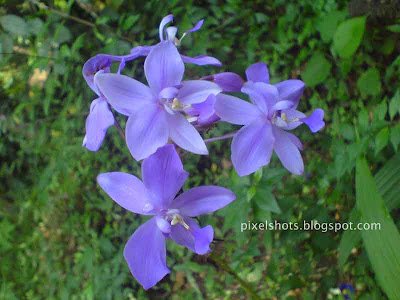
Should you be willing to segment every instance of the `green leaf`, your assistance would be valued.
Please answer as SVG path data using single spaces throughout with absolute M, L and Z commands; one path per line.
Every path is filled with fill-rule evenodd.
M 28 27 L 25 21 L 21 17 L 14 15 L 6 15 L 1 17 L 0 18 L 0 23 L 4 29 L 6 31 L 16 35 L 21 35 L 23 36 L 28 34 Z
M 84 45 L 85 41 L 86 33 L 83 33 L 76 39 L 72 45 L 71 50 L 72 54 L 74 55 L 78 54 L 79 49 L 81 49 Z
M 330 73 L 331 65 L 327 59 L 326 59 L 322 53 L 315 53 L 308 62 L 304 70 L 301 75 L 307 86 L 313 87 L 320 83 L 324 82 Z
M 364 127 L 368 127 L 369 123 L 369 115 L 367 110 L 366 109 L 362 109 L 360 113 L 358 115 L 359 124 Z
M 274 196 L 271 191 L 266 188 L 257 187 L 257 192 L 255 197 L 254 197 L 256 204 L 258 208 L 264 211 L 268 211 L 273 212 L 279 214 L 281 214 L 281 210 Z
M 353 248 L 355 248 L 357 245 L 361 240 L 361 235 L 360 231 L 356 230 L 346 230 L 348 231 L 344 231 L 343 235 L 342 235 L 338 249 L 338 259 L 339 267 L 342 269 Z M 357 223 L 359 219 L 358 211 L 357 210 L 353 208 L 353 209 L 347 222 L 348 223 Z
M 332 39 L 335 33 L 338 24 L 344 20 L 347 13 L 346 11 L 332 11 L 332 12 L 326 15 L 321 15 L 320 20 L 317 25 L 317 28 L 320 33 L 321 37 L 324 42 L 330 42 Z
M 384 120 L 387 113 L 387 105 L 386 100 L 384 100 L 375 108 L 373 112 L 373 116 L 375 121 L 380 121 Z
M 379 153 L 384 147 L 386 147 L 389 141 L 389 128 L 385 127 L 386 128 L 381 129 L 377 135 L 375 139 L 375 155 Z
M 139 18 L 141 16 L 138 14 L 136 15 L 132 15 L 126 19 L 124 21 L 122 27 L 123 30 L 129 30 Z
M 390 210 L 400 207 L 400 197 L 397 196 L 400 194 L 400 154 L 397 154 L 379 170 L 379 172 L 374 176 L 377 187 L 385 202 L 385 206 Z M 344 264 L 349 256 L 352 250 L 361 240 L 361 232 L 357 230 L 348 230 L 343 233 L 338 249 L 338 257 L 339 267 L 343 268 Z M 354 224 L 359 222 L 359 212 L 354 207 L 347 222 L 348 223 L 352 222 Z
M 387 210 L 373 178 L 371 174 L 367 163 L 365 159 L 361 159 L 357 162 L 356 171 L 356 197 L 357 207 L 360 213 L 360 221 L 364 223 L 379 223 L 381 227 L 380 230 L 372 230 L 368 231 L 364 230 L 361 232 L 363 241 L 371 264 L 380 285 L 390 299 L 400 299 L 400 289 L 397 288 L 400 281 L 400 235 L 394 223 Z
M 389 106 L 389 114 L 392 121 L 394 117 L 397 113 L 400 113 L 400 90 L 397 90 L 396 94 L 393 97 L 390 101 Z
M 4 34 L 4 33 L 0 35 L 0 43 L 2 47 L 2 52 L 8 53 L 12 53 L 13 51 L 13 41 L 8 34 Z
M 396 152 L 397 152 L 398 148 L 398 146 L 400 143 L 400 123 L 399 123 L 395 126 L 391 128 L 390 136 L 390 140 Z
M 379 47 L 379 51 L 385 55 L 390 55 L 393 51 L 395 47 L 395 41 L 394 39 L 388 38 L 389 39 L 385 39 L 384 43 Z
M 397 24 L 388 26 L 387 25 L 387 29 L 391 31 L 396 33 L 400 33 L 400 24 Z
M 28 20 L 27 24 L 29 32 L 35 35 L 38 35 L 40 32 L 44 24 L 42 20 L 38 18 L 36 18 Z
M 381 90 L 381 86 L 380 75 L 378 70 L 374 68 L 370 69 L 361 75 L 357 82 L 357 86 L 363 96 L 372 95 L 376 95 L 380 94 Z
M 66 27 L 60 24 L 59 24 L 54 35 L 54 42 L 58 43 L 59 44 L 69 41 L 72 37 L 72 36 L 69 29 Z
M 334 36 L 333 43 L 334 48 L 337 52 L 342 58 L 350 58 L 355 53 L 358 48 L 360 44 L 365 30 L 366 18 L 365 16 L 347 20 L 339 25 L 336 31 Z

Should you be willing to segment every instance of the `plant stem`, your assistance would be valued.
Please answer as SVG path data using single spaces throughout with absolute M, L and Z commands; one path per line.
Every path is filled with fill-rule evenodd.
M 211 143 L 217 141 L 226 139 L 234 137 L 234 135 L 238 132 L 234 132 L 232 133 L 226 134 L 222 136 L 218 137 L 211 138 L 207 139 L 204 140 L 205 143 Z
M 213 261 L 220 267 L 230 274 L 238 281 L 242 288 L 246 290 L 250 296 L 251 295 L 255 300 L 261 300 L 261 297 L 257 295 L 257 294 L 249 284 L 245 281 L 238 275 L 235 272 L 232 268 L 215 254 L 212 252 L 209 257 L 212 261 Z
M 119 133 L 124 140 L 124 141 L 126 140 L 124 132 L 121 126 L 116 118 L 114 116 L 115 123 L 114 123 L 117 128 Z

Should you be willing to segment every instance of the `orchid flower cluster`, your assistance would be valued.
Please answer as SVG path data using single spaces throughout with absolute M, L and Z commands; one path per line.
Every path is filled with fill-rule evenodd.
M 98 151 L 109 127 L 117 124 L 112 110 L 128 117 L 125 129 L 126 144 L 135 161 L 142 161 L 142 180 L 132 175 L 120 172 L 102 173 L 97 178 L 99 185 L 120 206 L 134 213 L 154 216 L 135 231 L 125 246 L 124 255 L 132 274 L 145 289 L 151 288 L 167 274 L 165 239 L 170 239 L 200 255 L 208 253 L 215 234 L 211 225 L 201 228 L 194 218 L 200 215 L 213 212 L 227 205 L 236 198 L 234 193 L 226 188 L 215 186 L 205 186 L 195 187 L 177 195 L 188 176 L 175 147 L 200 155 L 208 155 L 208 150 L 200 132 L 221 121 L 244 126 L 238 131 L 225 137 L 233 137 L 231 156 L 232 162 L 239 176 L 246 176 L 269 164 L 273 150 L 287 170 L 295 174 L 303 174 L 304 166 L 300 151 L 303 147 L 299 139 L 289 131 L 304 123 L 315 133 L 324 127 L 323 109 L 316 109 L 309 117 L 296 109 L 305 86 L 301 80 L 287 80 L 274 85 L 270 84 L 267 66 L 261 62 L 249 66 L 246 71 L 246 83 L 238 74 L 227 72 L 210 75 L 197 80 L 183 80 L 186 64 L 221 66 L 220 60 L 204 55 L 193 57 L 184 56 L 177 50 L 185 36 L 200 29 L 203 24 L 203 19 L 179 38 L 176 37 L 178 29 L 174 26 L 166 27 L 174 18 L 171 14 L 162 19 L 159 29 L 160 41 L 157 45 L 134 47 L 128 55 L 118 56 L 99 54 L 88 60 L 83 67 L 83 75 L 88 85 L 98 96 L 91 104 L 86 123 L 86 133 L 82 145 L 91 151 Z M 127 62 L 145 56 L 144 69 L 147 85 L 127 76 L 121 74 Z M 249 96 L 251 102 L 245 101 L 228 93 L 241 92 Z M 111 73 L 112 62 L 120 63 L 116 73 Z

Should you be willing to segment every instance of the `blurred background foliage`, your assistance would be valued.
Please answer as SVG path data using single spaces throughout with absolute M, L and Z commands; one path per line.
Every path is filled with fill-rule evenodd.
M 122 171 L 140 175 L 140 166 L 131 157 L 116 129 L 111 127 L 99 152 L 91 153 L 81 146 L 85 130 L 84 126 L 91 100 L 96 97 L 82 78 L 81 69 L 86 60 L 98 53 L 121 55 L 138 45 L 150 45 L 158 42 L 158 25 L 163 16 L 172 13 L 181 33 L 205 17 L 202 30 L 185 37 L 182 52 L 191 56 L 202 54 L 215 56 L 224 63 L 222 68 L 187 66 L 186 77 L 195 78 L 221 71 L 233 71 L 243 76 L 247 66 L 261 60 L 268 65 L 273 83 L 290 78 L 301 78 L 308 85 L 300 103 L 300 110 L 309 113 L 318 106 L 325 110 L 326 128 L 316 135 L 301 127 L 295 131 L 304 144 L 305 176 L 294 176 L 285 171 L 275 155 L 269 166 L 249 177 L 239 178 L 230 164 L 230 140 L 209 145 L 210 157 L 184 156 L 184 166 L 192 174 L 184 188 L 205 184 L 218 184 L 235 190 L 238 200 L 215 215 L 202 217 L 200 222 L 214 226 L 217 240 L 212 250 L 255 289 L 262 299 L 340 299 L 333 290 L 343 283 L 353 284 L 357 299 L 385 299 L 392 292 L 380 279 L 386 268 L 375 263 L 386 251 L 385 239 L 371 241 L 359 232 L 283 231 L 240 231 L 240 222 L 301 222 L 305 221 L 334 222 L 363 219 L 367 207 L 387 208 L 398 228 L 400 207 L 399 186 L 400 162 L 397 155 L 387 166 L 387 161 L 397 154 L 400 142 L 400 64 L 399 17 L 393 11 L 400 11 L 397 1 L 385 1 L 393 5 L 385 15 L 362 3 L 330 0 L 268 1 L 257 0 L 159 1 L 85 0 L 27 1 L 15 2 L 0 0 L 0 252 L 0 299 L 249 299 L 236 280 L 205 256 L 199 256 L 173 243 L 168 243 L 168 264 L 173 272 L 146 293 L 130 274 L 122 254 L 124 244 L 143 219 L 118 207 L 97 185 L 95 179 L 100 172 Z M 369 206 L 359 191 L 374 182 L 360 164 L 357 177 L 357 201 L 356 206 L 355 165 L 364 153 L 374 178 L 383 205 Z M 143 58 L 129 64 L 124 73 L 143 81 Z M 220 124 L 205 135 L 210 137 L 233 131 L 232 125 Z M 126 120 L 123 116 L 117 116 L 123 126 Z M 383 10 L 380 1 L 371 1 Z M 392 279 L 400 281 L 398 272 Z M 386 209 L 381 216 L 389 217 Z M 398 233 L 394 226 L 391 235 Z

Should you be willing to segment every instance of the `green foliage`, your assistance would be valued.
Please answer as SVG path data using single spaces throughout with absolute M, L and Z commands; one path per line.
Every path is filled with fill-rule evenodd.
M 363 245 L 359 231 L 332 232 L 275 230 L 241 230 L 241 223 L 289 222 L 301 224 L 313 220 L 333 223 L 359 220 L 360 215 L 355 208 L 354 174 L 358 158 L 366 154 L 378 188 L 393 219 L 398 220 L 399 171 L 395 168 L 388 169 L 388 159 L 394 156 L 400 144 L 399 83 L 400 66 L 398 24 L 379 26 L 362 17 L 348 18 L 347 1 L 258 1 L 169 1 L 160 5 L 159 1 L 136 2 L 124 1 L 61 1 L 47 3 L 55 10 L 80 19 L 80 22 L 26 2 L 13 6 L 7 4 L 0 9 L 0 119 L 0 274 L 0 299 L 229 299 L 246 297 L 237 281 L 204 256 L 199 256 L 169 241 L 167 260 L 172 272 L 152 290 L 144 291 L 131 275 L 122 255 L 125 242 L 144 219 L 124 211 L 99 189 L 95 179 L 100 172 L 123 171 L 140 176 L 140 165 L 133 160 L 115 128 L 110 129 L 100 150 L 94 154 L 81 147 L 90 101 L 96 97 L 83 80 L 80 69 L 87 59 L 99 53 L 122 55 L 137 45 L 150 45 L 158 42 L 158 25 L 163 16 L 172 13 L 180 34 L 192 27 L 199 19 L 206 18 L 202 29 L 185 37 L 180 50 L 186 55 L 194 56 L 202 54 L 215 56 L 223 62 L 223 68 L 186 66 L 186 78 L 196 78 L 217 72 L 232 71 L 244 76 L 245 69 L 252 63 L 263 60 L 268 66 L 272 83 L 287 79 L 303 79 L 307 85 L 298 109 L 308 115 L 317 107 L 324 108 L 326 127 L 320 132 L 312 135 L 304 125 L 293 131 L 304 143 L 305 176 L 289 175 L 274 154 L 269 166 L 248 177 L 239 178 L 230 164 L 230 140 L 209 145 L 210 157 L 187 155 L 184 159 L 185 168 L 191 176 L 183 189 L 206 184 L 220 185 L 233 189 L 238 199 L 220 212 L 198 219 L 202 225 L 212 224 L 216 232 L 212 249 L 264 299 L 328 299 L 341 283 L 351 283 L 356 289 L 357 299 L 384 299 L 391 291 L 380 279 L 383 265 L 371 257 L 370 245 L 378 236 Z M 124 74 L 145 82 L 142 66 L 145 61 L 141 58 L 127 65 Z M 207 138 L 238 130 L 236 126 L 220 124 L 202 135 Z M 123 128 L 127 119 L 119 114 L 118 118 Z
M 359 17 L 350 19 L 345 21 L 339 25 L 335 33 L 333 41 L 333 45 L 335 49 L 341 57 L 345 58 L 349 58 L 354 55 L 358 48 L 362 40 L 365 29 L 366 21 L 366 17 L 362 16 L 364 17 Z
M 315 53 L 308 62 L 305 69 L 302 73 L 302 77 L 307 86 L 313 87 L 320 83 L 324 82 L 329 75 L 331 69 L 331 65 L 328 60 L 326 60 L 322 53 Z M 315 75 L 318 74 L 318 76 Z
M 400 192 L 400 177 L 396 176 L 400 171 L 400 155 L 398 154 L 384 165 L 374 177 L 375 182 L 380 195 L 383 199 L 389 211 L 400 207 L 400 198 L 397 196 Z M 361 240 L 361 232 L 357 230 L 352 231 L 347 231 L 343 233 L 338 250 L 339 254 L 338 261 L 342 269 L 351 252 L 358 244 Z M 355 207 L 353 209 L 347 222 L 352 222 L 355 224 L 360 222 L 360 215 Z
M 0 18 L 0 23 L 4 29 L 6 31 L 14 35 L 19 35 L 24 36 L 28 34 L 29 30 L 28 24 L 26 23 L 24 19 L 18 16 L 14 15 L 5 15 Z
M 381 91 L 381 87 L 380 76 L 379 72 L 377 69 L 373 68 L 374 69 L 369 69 L 369 70 L 362 74 L 357 82 L 357 86 L 363 96 L 372 95 L 379 95 Z
M 360 213 L 360 220 L 365 223 L 377 223 L 381 226 L 380 230 L 362 231 L 362 236 L 368 255 L 370 261 L 380 283 L 390 299 L 396 299 L 400 298 L 400 292 L 398 288 L 398 274 L 400 274 L 400 254 L 398 250 L 400 247 L 400 235 L 384 204 L 383 200 L 377 189 L 373 178 L 369 170 L 368 165 L 365 159 L 361 159 L 357 162 L 356 175 L 356 184 L 357 206 Z

